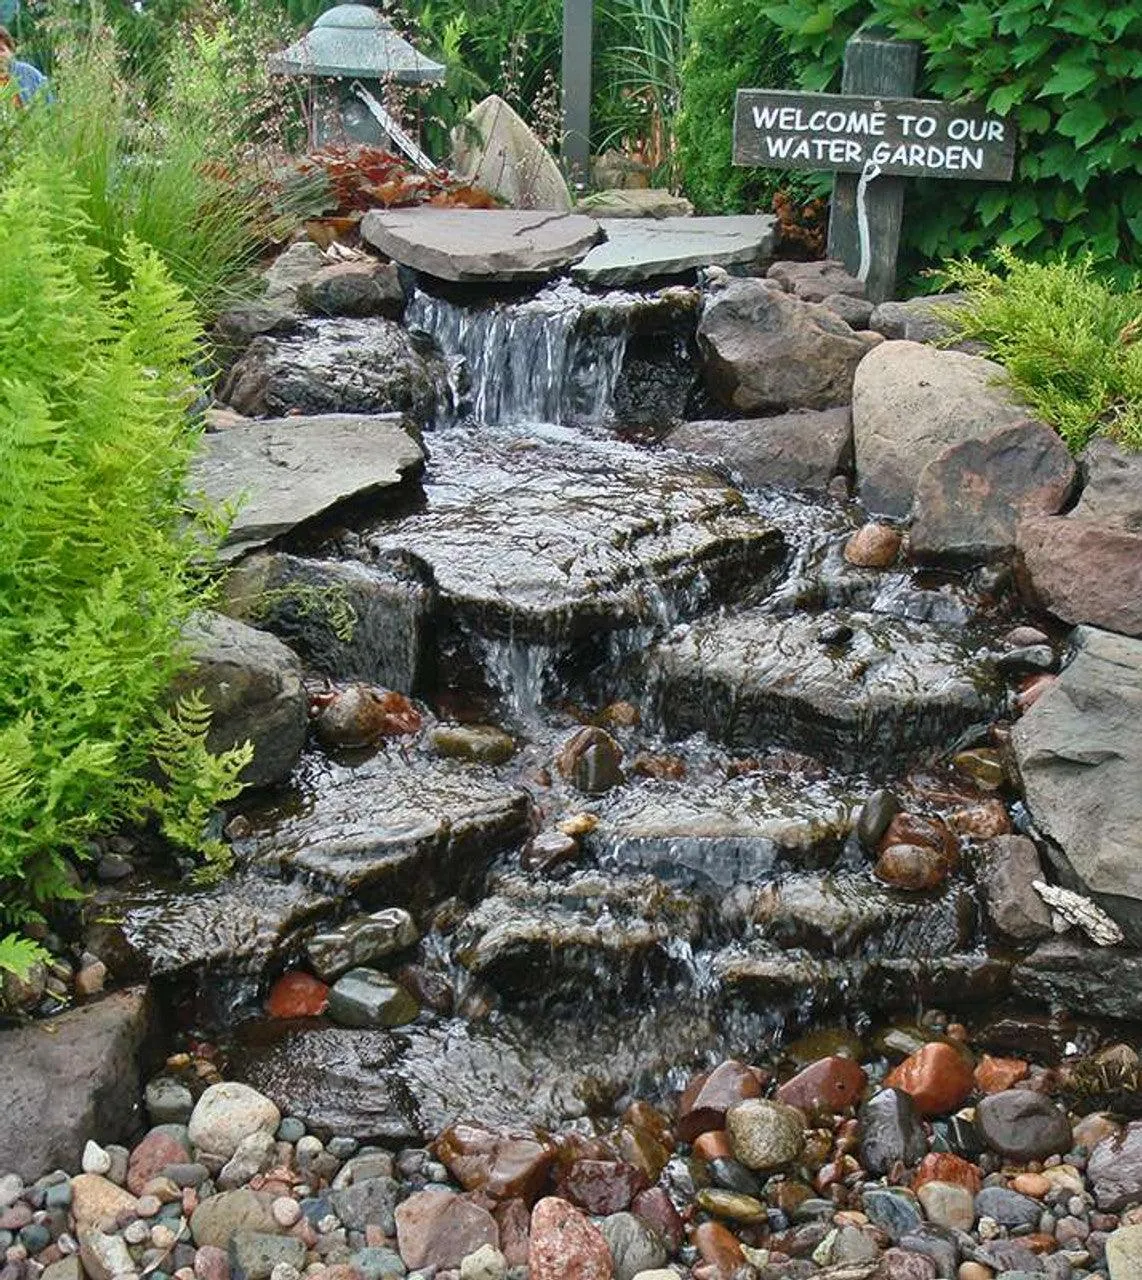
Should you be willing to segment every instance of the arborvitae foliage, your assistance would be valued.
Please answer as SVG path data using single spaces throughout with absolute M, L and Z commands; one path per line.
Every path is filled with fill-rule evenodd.
M 187 468 L 199 432 L 187 415 L 198 332 L 191 307 L 152 252 L 128 240 L 120 266 L 127 288 L 114 292 L 101 253 L 89 243 L 81 191 L 48 165 L 27 163 L 0 187 L 0 562 L 0 923 L 19 923 L 31 908 L 74 892 L 67 855 L 83 856 L 88 838 L 153 805 L 157 796 L 144 777 L 160 740 L 171 759 L 170 727 L 162 708 L 179 661 L 179 629 L 201 598 L 203 547 L 182 504 Z

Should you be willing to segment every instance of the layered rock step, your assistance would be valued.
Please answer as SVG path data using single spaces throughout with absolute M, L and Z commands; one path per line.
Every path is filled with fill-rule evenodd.
M 958 739 L 984 729 L 1002 706 L 1002 692 L 986 649 L 962 631 L 864 612 L 844 610 L 779 618 L 755 609 L 695 622 L 655 647 L 646 657 L 646 668 L 658 687 L 663 725 L 670 738 L 679 739 L 699 731 L 735 749 L 748 750 L 779 744 L 812 754 L 847 772 L 882 774 L 946 753 Z
M 432 569 L 446 614 L 481 634 L 562 645 L 696 611 L 703 603 L 763 594 L 786 555 L 782 536 L 772 525 L 748 512 L 738 493 L 712 474 L 614 442 L 593 441 L 554 428 L 522 438 L 487 432 L 451 432 L 439 441 L 425 485 L 426 509 L 374 527 L 365 540 L 375 555 L 401 551 L 416 555 Z

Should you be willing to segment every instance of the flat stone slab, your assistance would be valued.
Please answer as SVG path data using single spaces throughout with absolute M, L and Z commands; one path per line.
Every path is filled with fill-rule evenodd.
M 594 804 L 601 821 L 584 842 L 602 866 L 623 871 L 643 870 L 669 883 L 681 883 L 720 893 L 737 885 L 769 879 L 777 868 L 826 865 L 836 857 L 852 826 L 857 801 L 830 784 L 784 784 L 776 780 L 745 776 L 716 785 L 690 781 L 657 781 L 616 789 Z
M 394 489 L 423 465 L 422 447 L 401 427 L 401 414 L 383 415 L 330 415 L 249 421 L 204 435 L 200 452 L 191 469 L 191 490 L 201 490 L 210 504 L 237 503 L 239 508 L 220 551 L 223 560 L 232 560 L 262 546 L 344 502 Z
M 784 557 L 784 541 L 776 528 L 746 510 L 739 495 L 720 478 L 687 463 L 616 442 L 594 441 L 554 427 L 545 435 L 500 437 L 488 429 L 443 434 L 434 441 L 432 464 L 425 483 L 427 507 L 409 516 L 377 524 L 365 539 L 375 554 L 411 553 L 430 566 L 445 608 L 481 634 L 567 646 L 599 634 L 650 622 L 699 588 L 704 598 L 735 599 L 762 586 Z
M 772 254 L 776 239 L 776 219 L 768 215 L 743 215 L 720 217 L 668 217 L 655 219 L 605 218 L 599 221 L 607 239 L 593 248 L 571 271 L 572 277 L 581 283 L 604 286 L 623 285 L 655 278 L 680 274 L 700 267 L 753 262 Z
M 669 736 L 677 740 L 700 730 L 736 749 L 754 749 L 779 744 L 814 755 L 845 771 L 877 775 L 924 761 L 950 750 L 960 735 L 987 725 L 1000 708 L 1002 694 L 985 653 L 959 630 L 858 611 L 842 610 L 780 618 L 756 609 L 696 623 L 652 650 L 648 657 L 650 678 L 660 680 L 663 722 Z M 852 636 L 842 643 L 824 642 L 838 628 L 849 628 Z
M 583 257 L 599 238 L 600 226 L 594 219 L 580 215 L 537 211 L 439 209 L 424 207 L 394 210 L 369 210 L 361 221 L 361 238 L 399 264 L 436 278 L 456 282 L 508 282 L 540 280 L 560 273 Z
M 497 781 L 493 771 L 450 760 L 408 761 L 395 746 L 354 767 L 334 765 L 316 772 L 300 795 L 281 807 L 249 815 L 256 826 L 248 846 L 255 867 L 265 872 L 299 879 L 322 890 L 357 898 L 363 906 L 401 906 L 415 912 L 475 885 L 497 853 L 523 843 L 529 832 L 530 801 L 523 789 Z

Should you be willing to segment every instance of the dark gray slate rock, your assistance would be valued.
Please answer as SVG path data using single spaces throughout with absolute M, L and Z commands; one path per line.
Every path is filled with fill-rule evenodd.
M 431 568 L 445 612 L 467 631 L 519 644 L 540 642 L 564 648 L 659 618 L 664 601 L 691 612 L 710 599 L 736 599 L 765 589 L 786 551 L 776 528 L 746 511 L 740 495 L 719 478 L 671 456 L 613 442 L 578 438 L 571 450 L 564 439 L 529 439 L 526 448 L 486 432 L 451 432 L 433 445 L 433 469 L 425 485 L 427 507 L 399 520 L 384 522 L 366 537 L 368 547 L 382 559 L 397 551 L 414 555 Z
M 318 316 L 363 317 L 381 316 L 398 320 L 404 308 L 404 294 L 395 264 L 366 260 L 331 264 L 301 283 L 297 291 L 297 303 L 308 312 Z
M 984 1187 L 975 1197 L 976 1216 L 989 1216 L 1003 1226 L 1012 1227 L 1027 1226 L 1036 1227 L 1043 1209 L 1038 1201 L 1002 1186 Z
M 1020 586 L 1028 600 L 1068 623 L 1087 625 L 1142 638 L 1142 533 L 1072 515 L 1066 516 L 1031 516 L 1020 521 L 1017 531 Z
M 870 348 L 838 316 L 824 307 L 803 302 L 782 292 L 773 284 L 754 279 L 734 279 L 708 295 L 698 327 L 698 341 L 703 355 L 706 384 L 714 398 L 738 415 L 755 415 L 804 408 L 822 409 L 849 403 L 855 370 Z
M 610 1215 L 601 1223 L 601 1230 L 608 1244 L 614 1264 L 615 1280 L 632 1280 L 640 1273 L 665 1267 L 668 1256 L 667 1249 L 658 1234 L 642 1219 L 631 1213 L 622 1212 Z
M 861 1129 L 861 1160 L 865 1169 L 874 1176 L 884 1176 L 898 1161 L 909 1167 L 919 1162 L 928 1151 L 927 1141 L 922 1122 L 910 1095 L 896 1089 L 883 1089 L 862 1106 L 859 1117 Z
M 989 1147 L 1007 1159 L 1023 1163 L 1068 1151 L 1072 1143 L 1071 1127 L 1066 1113 L 1050 1098 L 1029 1090 L 1012 1089 L 989 1095 L 981 1099 L 976 1108 L 977 1125 Z
M 822 304 L 837 315 L 856 331 L 870 328 L 870 320 L 875 308 L 871 302 L 863 298 L 837 292 L 822 299 Z
M 1099 1208 L 1105 1212 L 1117 1213 L 1142 1201 L 1142 1122 L 1133 1122 L 1122 1133 L 1104 1139 L 1091 1152 L 1086 1172 Z
M 783 289 L 804 301 L 813 302 L 823 302 L 831 295 L 840 295 L 863 299 L 865 291 L 863 283 L 848 272 L 842 262 L 832 259 L 816 261 L 784 261 L 774 262 L 767 271 L 767 277 L 780 283 Z
M 649 651 L 648 668 L 661 683 L 662 715 L 668 735 L 678 739 L 700 730 L 734 748 L 749 750 L 776 743 L 816 755 L 847 771 L 876 773 L 947 750 L 959 735 L 988 723 L 998 708 L 998 689 L 988 680 L 989 660 L 958 631 L 866 613 L 843 611 L 778 619 L 758 609 L 699 622 Z M 822 644 L 819 634 L 823 627 L 842 624 L 852 630 L 852 639 L 844 647 Z
M 313 935 L 306 944 L 306 953 L 315 973 L 324 981 L 331 981 L 347 970 L 356 967 L 373 965 L 391 955 L 418 942 L 419 933 L 409 913 L 401 908 L 385 908 L 372 914 L 354 917 L 334 929 Z
M 1142 957 L 1134 953 L 1095 947 L 1068 940 L 1049 940 L 1041 944 L 1029 955 L 1017 963 L 1012 971 L 1013 987 L 1019 995 L 1049 1009 L 1060 1009 L 1084 1016 L 1131 1020 L 1142 1020 Z
M 415 1018 L 418 1010 L 415 1000 L 398 984 L 386 976 L 371 969 L 359 968 L 350 970 L 335 982 L 329 992 L 327 1014 L 330 1020 L 340 1025 L 361 1028 L 394 1027 L 406 1024 Z
M 1012 733 L 1012 748 L 1031 816 L 1039 831 L 1049 840 L 1048 853 L 1068 886 L 1093 897 L 1135 941 L 1142 940 L 1142 733 L 1142 642 L 1085 627 L 1075 631 L 1075 656 L 1056 681 L 1018 722 Z
M 408 762 L 396 747 L 383 748 L 367 761 L 352 768 L 334 768 L 303 811 L 283 818 L 272 810 L 255 816 L 251 849 L 256 867 L 356 897 L 365 907 L 384 903 L 417 911 L 478 884 L 491 860 L 502 850 L 522 844 L 529 831 L 530 802 L 525 791 L 498 781 L 490 770 L 444 760 Z
M 344 1226 L 352 1230 L 363 1231 L 367 1225 L 374 1224 L 380 1226 L 387 1236 L 392 1236 L 395 1232 L 394 1210 L 401 1191 L 400 1185 L 393 1177 L 381 1176 L 356 1181 L 350 1186 L 335 1190 L 330 1195 L 331 1206 Z
M 939 313 L 943 310 L 960 308 L 968 302 L 965 294 L 946 294 L 929 297 L 920 297 L 905 301 L 888 301 L 880 303 L 872 313 L 868 326 L 890 340 L 904 340 L 923 343 L 939 343 L 954 336 L 954 326 Z
M 931 348 L 914 342 L 885 342 L 871 351 L 859 364 L 852 387 L 855 458 L 859 496 L 871 511 L 903 517 L 910 507 L 923 469 L 953 445 L 983 437 L 1026 420 L 1027 412 L 1002 385 L 1003 371 L 999 365 L 979 357 Z
M 296 655 L 277 638 L 229 618 L 210 613 L 198 615 L 186 629 L 185 638 L 191 651 L 191 667 L 175 682 L 175 696 L 198 689 L 213 713 L 206 746 L 217 753 L 251 741 L 255 751 L 241 778 L 254 786 L 275 783 L 287 777 L 299 758 L 306 735 L 308 702 L 301 680 L 301 665 Z
M 435 355 L 426 355 L 401 326 L 390 320 L 341 318 L 305 321 L 295 335 L 256 337 L 230 371 L 218 392 L 219 401 L 248 416 L 402 413 L 421 426 L 431 421 L 446 384 L 444 365 Z
M 1054 430 L 1038 422 L 1028 421 L 955 445 L 927 464 L 917 480 L 909 538 L 910 552 L 916 560 L 974 564 L 1014 554 L 1018 521 L 1028 515 L 1053 515 L 1064 508 L 1075 483 L 1076 468 L 1065 444 Z
M 862 1207 L 872 1223 L 883 1230 L 895 1241 L 918 1228 L 923 1222 L 923 1213 L 914 1196 L 909 1191 L 893 1188 L 874 1188 L 865 1191 L 862 1201 Z
M 712 420 L 685 422 L 666 436 L 665 444 L 680 451 L 717 459 L 730 467 L 745 487 L 775 486 L 811 490 L 825 490 L 834 476 L 851 472 L 852 454 L 851 415 L 847 406 L 824 410 L 802 410 L 760 419 L 725 421 Z
M 246 422 L 206 436 L 191 473 L 191 489 L 201 490 L 212 505 L 238 505 L 219 554 L 230 560 L 256 549 L 352 499 L 371 498 L 401 485 L 407 476 L 418 473 L 425 457 L 420 446 L 404 429 L 400 415 L 337 415 Z
M 456 282 L 508 282 L 537 280 L 556 275 L 585 256 L 601 235 L 599 224 L 581 215 L 535 211 L 441 209 L 423 208 L 370 210 L 361 222 L 361 238 L 397 263 L 438 278 Z
M 274 634 L 302 656 L 308 666 L 335 679 L 363 680 L 408 694 L 418 690 L 431 648 L 436 595 L 431 576 L 422 566 L 399 559 L 367 565 L 354 561 L 315 561 L 279 553 L 249 556 L 231 571 L 225 582 L 225 608 L 230 615 Z
M 1044 878 L 1038 850 L 1032 841 L 1023 836 L 1006 835 L 990 840 L 984 848 L 982 866 L 978 879 L 984 894 L 987 913 L 995 928 L 1009 937 L 1022 941 L 1032 941 L 1052 936 L 1051 914 L 1033 887 L 1033 882 Z
M 769 256 L 775 241 L 775 218 L 768 215 L 743 215 L 728 217 L 673 217 L 650 219 L 604 219 L 599 223 L 607 239 L 590 250 L 570 271 L 575 280 L 595 286 L 618 286 L 691 271 L 702 266 L 752 263 Z
M 61 1015 L 0 1032 L 0 1072 L 3 1078 L 3 1121 L 0 1125 L 0 1169 L 20 1175 L 28 1184 L 46 1171 L 59 1168 L 78 1173 L 84 1145 L 90 1138 L 102 1144 L 128 1142 L 143 1129 L 142 1094 L 143 1056 L 152 1027 L 153 1004 L 145 987 L 120 991 Z
M 1074 517 L 1136 533 L 1142 533 L 1142 454 L 1126 452 L 1121 446 L 1104 437 L 1098 437 L 1089 444 L 1081 458 L 1084 481 L 1082 496 L 1073 513 Z

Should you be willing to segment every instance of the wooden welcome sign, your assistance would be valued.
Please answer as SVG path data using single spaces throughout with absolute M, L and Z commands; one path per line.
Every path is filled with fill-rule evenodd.
M 831 171 L 843 176 L 835 180 L 830 216 L 829 251 L 864 281 L 869 298 L 877 302 L 892 295 L 903 203 L 903 177 L 1009 182 L 1015 169 L 1016 135 L 1010 122 L 972 106 L 908 97 L 915 83 L 918 54 L 915 46 L 863 31 L 847 43 L 842 94 L 810 94 L 764 89 L 738 89 L 736 100 L 733 159 L 736 165 L 807 171 Z

